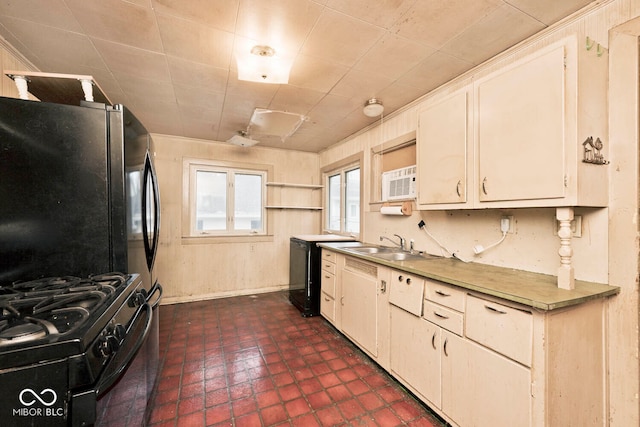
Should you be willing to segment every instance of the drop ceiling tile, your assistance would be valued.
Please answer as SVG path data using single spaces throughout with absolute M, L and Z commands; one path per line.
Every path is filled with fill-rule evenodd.
M 238 49 L 249 49 L 256 44 L 268 45 L 274 48 L 279 55 L 289 58 L 297 53 L 321 14 L 322 6 L 313 1 L 307 0 L 274 0 L 270 1 L 256 0 L 241 0 L 238 12 L 238 20 L 235 30 L 237 34 L 249 40 L 248 45 L 238 45 Z
M 93 43 L 111 72 L 115 74 L 122 74 L 152 80 L 167 82 L 171 81 L 171 76 L 165 55 L 151 51 L 123 45 L 99 39 L 94 39 Z
M 209 91 L 224 92 L 227 84 L 229 71 L 223 68 L 218 68 L 200 63 L 196 63 L 172 56 L 167 56 L 172 81 L 177 85 L 184 85 L 198 88 L 204 91 Z
M 39 24 L 6 17 L 2 25 L 24 44 L 29 46 L 29 50 L 34 56 L 28 58 L 43 72 L 54 72 L 47 64 L 54 63 L 58 64 L 67 63 L 71 68 L 75 66 L 105 69 L 107 68 L 88 37 L 80 33 L 70 32 Z
M 165 54 L 196 62 L 210 65 L 221 68 L 228 68 L 230 64 L 233 41 L 233 34 L 208 27 L 204 25 L 162 14 L 157 14 L 158 23 L 164 46 Z
M 12 0 L 0 0 L 0 22 L 3 22 L 5 17 L 12 17 L 45 25 L 77 32 L 81 32 L 82 28 L 63 0 L 22 0 L 18 1 Z
M 154 9 L 158 12 L 166 15 L 170 15 L 187 20 L 198 22 L 202 24 L 228 32 L 233 32 L 235 27 L 238 10 L 239 0 L 151 0 Z
M 463 31 L 467 26 L 471 25 L 500 6 L 503 2 L 499 0 L 476 0 L 472 1 L 462 0 L 421 0 L 416 2 L 413 8 L 403 16 L 397 24 L 393 26 L 392 31 L 401 36 L 437 48 Z
M 547 26 L 552 24 L 561 18 L 569 15 L 592 3 L 592 0 L 565 0 L 561 1 L 553 0 L 504 0 L 507 3 L 536 19 Z
M 353 69 L 348 72 L 338 84 L 332 89 L 330 93 L 344 97 L 361 99 L 362 104 L 368 99 L 377 96 L 382 89 L 392 83 L 393 79 L 370 71 L 365 71 Z
M 324 92 L 329 92 L 349 69 L 345 66 L 327 61 L 320 58 L 306 56 L 301 54 L 297 56 L 290 73 L 289 84 L 298 87 Z
M 416 0 L 379 0 L 375 1 L 367 0 L 353 0 L 349 1 L 339 0 L 328 0 L 327 7 L 380 27 L 388 29 L 406 13 L 414 4 Z
M 348 66 L 352 66 L 385 34 L 383 29 L 354 18 L 326 9 L 322 14 L 302 48 L 301 52 L 307 55 L 321 58 Z
M 189 108 L 193 106 L 205 110 L 217 110 L 221 112 L 224 100 L 224 93 L 211 91 L 205 91 L 200 88 L 184 85 L 174 84 L 174 90 L 177 102 L 180 107 Z
M 147 105 L 160 104 L 170 104 L 177 105 L 177 103 L 173 86 L 170 82 L 162 82 L 144 79 L 128 75 L 117 74 L 113 74 L 119 82 L 124 93 L 137 105 L 143 104 Z
M 281 85 L 269 106 L 270 109 L 290 112 L 293 113 L 306 115 L 319 100 L 323 98 L 324 93 L 303 88 L 299 88 L 287 85 Z
M 98 38 L 158 52 L 162 51 L 162 44 L 153 11 L 150 7 L 144 7 L 120 0 L 105 0 L 97 1 L 75 0 L 65 0 L 76 18 L 88 35 Z
M 398 84 L 415 88 L 418 93 L 426 93 L 434 89 L 450 80 L 454 77 L 462 74 L 470 69 L 474 66 L 472 63 L 441 52 L 437 52 L 428 57 L 406 74 L 396 81 Z
M 321 124 L 331 124 L 336 123 L 343 119 L 345 112 L 349 113 L 358 109 L 361 110 L 364 102 L 360 102 L 357 98 L 352 98 L 344 97 L 332 94 L 328 94 L 323 98 L 309 111 L 308 115 L 311 122 Z
M 354 67 L 354 69 L 369 72 L 373 72 L 395 80 L 417 65 L 424 57 L 435 53 L 434 49 L 391 33 L 388 33 L 366 53 L 358 63 Z
M 516 44 L 521 40 L 532 35 L 545 28 L 543 24 L 509 5 L 505 4 L 470 27 L 457 37 L 442 47 L 443 52 L 478 65 L 498 53 Z

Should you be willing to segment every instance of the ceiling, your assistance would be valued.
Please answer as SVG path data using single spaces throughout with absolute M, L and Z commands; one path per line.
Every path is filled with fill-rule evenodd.
M 515 44 L 593 2 L 590 0 L 205 0 L 0 0 L 0 35 L 42 72 L 92 75 L 112 102 L 126 104 L 151 132 L 222 141 L 247 128 L 255 107 L 303 114 L 309 118 L 290 138 L 258 137 L 261 145 L 316 152 L 349 136 L 377 120 L 361 113 L 364 102 L 373 96 L 382 100 L 386 115 Z M 294 58 L 288 85 L 252 83 L 238 80 L 234 52 L 259 44 L 272 46 L 278 54 Z

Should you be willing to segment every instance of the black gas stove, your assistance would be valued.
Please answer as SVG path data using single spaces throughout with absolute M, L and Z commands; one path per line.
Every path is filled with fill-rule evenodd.
M 0 398 L 0 419 L 10 420 L 9 425 L 81 426 L 94 424 L 98 416 L 98 401 L 120 378 L 142 345 L 148 333 L 153 311 L 148 302 L 149 295 L 144 289 L 138 275 L 127 275 L 119 273 L 108 273 L 87 278 L 71 277 L 54 277 L 16 283 L 0 288 L 0 378 L 3 388 Z

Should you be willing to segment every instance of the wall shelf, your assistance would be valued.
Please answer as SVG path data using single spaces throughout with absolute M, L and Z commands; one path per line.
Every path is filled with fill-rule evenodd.
M 266 209 L 279 209 L 300 210 L 322 210 L 323 208 L 324 207 L 306 206 L 265 206 Z
M 267 182 L 266 184 L 267 186 L 280 187 L 302 188 L 311 189 L 320 189 L 324 187 L 323 185 L 305 184 L 294 184 L 290 183 L 274 182 Z

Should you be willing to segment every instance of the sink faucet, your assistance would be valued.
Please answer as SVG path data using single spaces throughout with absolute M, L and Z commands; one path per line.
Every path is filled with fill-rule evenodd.
M 401 250 L 405 251 L 406 249 L 405 247 L 406 243 L 404 238 L 397 234 L 395 234 L 393 235 L 399 238 L 399 243 L 398 243 L 391 239 L 385 236 L 380 236 L 380 241 L 382 241 L 385 239 L 398 246 L 402 249 Z

